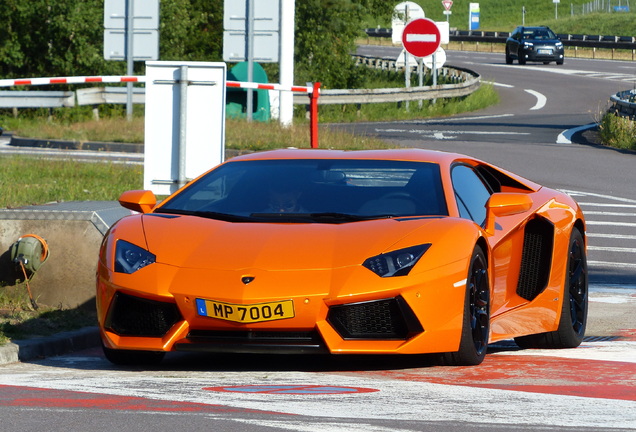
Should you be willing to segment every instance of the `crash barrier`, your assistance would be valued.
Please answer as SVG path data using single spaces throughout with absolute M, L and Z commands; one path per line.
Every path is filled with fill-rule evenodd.
M 322 90 L 319 105 L 334 104 L 395 103 L 409 101 L 430 100 L 466 96 L 478 89 L 481 83 L 481 78 L 479 74 L 467 69 L 449 66 L 438 69 L 439 75 L 446 76 L 451 83 L 433 86 L 367 89 L 344 89 Z M 356 56 L 358 63 L 373 67 L 396 70 L 398 69 L 393 61 L 362 56 Z
M 608 112 L 611 112 L 619 116 L 628 118 L 632 120 L 636 120 L 636 88 L 631 90 L 623 91 L 611 96 L 610 100 L 612 104 L 608 110 Z
M 598 35 L 569 34 L 556 34 L 566 45 L 584 47 L 593 47 L 602 48 L 607 47 L 621 49 L 636 49 L 636 36 Z M 505 43 L 506 39 L 510 36 L 510 32 L 483 31 L 470 30 L 450 30 L 449 35 L 451 41 L 484 42 L 501 43 Z M 364 30 L 369 37 L 379 37 L 388 38 L 392 37 L 392 29 L 386 28 L 372 28 Z
M 565 46 L 576 48 L 591 48 L 594 53 L 596 49 L 621 50 L 631 50 L 633 61 L 636 56 L 636 37 L 632 36 L 600 35 L 570 34 L 557 34 Z M 449 41 L 454 42 L 504 44 L 510 35 L 510 32 L 455 30 L 449 31 Z M 369 38 L 392 38 L 392 29 L 388 28 L 370 28 L 364 30 Z
M 443 85 L 405 88 L 373 89 L 337 89 L 313 91 L 315 86 L 298 86 L 284 87 L 279 84 L 246 83 L 231 81 L 226 82 L 227 87 L 261 89 L 279 91 L 294 91 L 294 104 L 307 105 L 307 94 L 310 98 L 309 109 L 311 118 L 312 103 L 321 105 L 336 104 L 352 104 L 398 102 L 414 100 L 440 99 L 467 95 L 479 88 L 481 77 L 475 72 L 467 69 L 451 66 L 438 68 L 438 76 L 443 76 L 448 84 Z M 75 93 L 78 105 L 122 104 L 126 102 L 126 89 L 122 87 L 93 87 L 95 88 L 78 89 Z M 72 82 L 62 82 L 61 79 L 0 80 L 0 87 L 18 85 L 36 85 L 72 83 L 107 82 L 126 82 L 122 79 L 135 78 L 138 83 L 145 82 L 145 77 L 120 77 L 123 81 L 116 81 L 116 77 L 101 77 L 105 80 L 97 81 L 94 77 L 83 81 L 77 78 Z M 68 105 L 39 105 L 35 102 L 22 102 L 18 105 L 17 99 L 28 100 L 33 94 L 41 92 L 21 91 L 0 91 L 0 108 L 13 108 L 17 106 L 42 107 L 59 107 Z M 386 70 L 400 70 L 395 60 L 356 55 L 356 64 Z M 133 103 L 144 103 L 145 88 L 134 88 Z M 74 100 L 72 97 L 66 101 Z

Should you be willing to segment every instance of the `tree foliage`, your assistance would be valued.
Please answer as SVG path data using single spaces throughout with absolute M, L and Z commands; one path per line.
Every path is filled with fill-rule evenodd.
M 0 78 L 123 74 L 127 68 L 124 61 L 108 61 L 103 58 L 103 14 L 104 0 L 3 0 L 3 23 L 0 27 Z M 364 18 L 371 14 L 391 14 L 392 3 L 384 0 L 296 0 L 296 30 L 295 38 L 296 82 L 319 81 L 326 87 L 337 88 L 355 87 L 359 82 L 349 53 L 354 49 L 355 38 L 360 36 Z M 160 60 L 221 61 L 223 38 L 223 0 L 160 0 Z M 143 73 L 143 63 L 137 62 L 135 66 L 136 73 Z

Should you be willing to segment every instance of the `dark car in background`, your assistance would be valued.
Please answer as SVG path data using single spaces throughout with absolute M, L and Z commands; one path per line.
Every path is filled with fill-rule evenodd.
M 547 64 L 553 61 L 558 65 L 564 64 L 564 48 L 563 44 L 557 36 L 549 27 L 543 26 L 537 26 L 533 27 L 525 26 L 517 26 L 506 41 L 505 55 L 507 64 L 512 64 L 515 59 L 522 65 L 528 62 L 541 62 Z

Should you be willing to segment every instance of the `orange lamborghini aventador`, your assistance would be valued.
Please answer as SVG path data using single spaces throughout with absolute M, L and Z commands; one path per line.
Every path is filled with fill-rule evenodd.
M 513 338 L 520 347 L 566 348 L 579 346 L 585 333 L 588 300 L 585 227 L 584 217 L 577 203 L 564 193 L 549 189 L 484 162 L 463 155 L 421 150 L 338 151 L 289 149 L 250 154 L 231 159 L 195 179 L 159 204 L 151 191 L 129 191 L 121 195 L 119 203 L 137 213 L 119 220 L 106 235 L 100 251 L 97 273 L 97 310 L 105 356 L 116 364 L 159 362 L 169 351 L 229 353 L 438 354 L 445 364 L 476 365 L 483 361 L 489 342 Z

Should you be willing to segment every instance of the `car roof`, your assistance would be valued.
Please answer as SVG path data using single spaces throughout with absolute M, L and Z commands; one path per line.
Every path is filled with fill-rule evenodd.
M 306 149 L 289 148 L 252 153 L 235 157 L 230 161 L 247 160 L 288 159 L 349 159 L 394 160 L 424 162 L 433 162 L 441 164 L 448 163 L 458 159 L 474 160 L 476 159 L 461 154 L 422 149 L 393 149 L 371 150 L 339 150 L 317 149 Z

